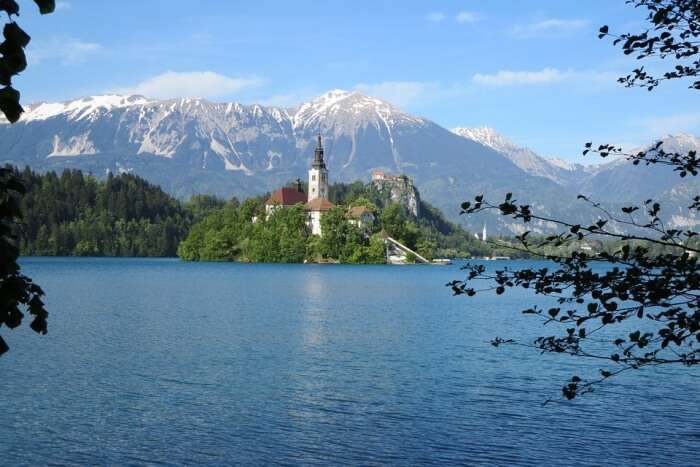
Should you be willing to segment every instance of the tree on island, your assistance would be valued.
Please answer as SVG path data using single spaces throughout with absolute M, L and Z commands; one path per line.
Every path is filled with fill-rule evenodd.
M 594 359 L 606 363 L 597 376 L 585 379 L 574 375 L 561 389 L 566 400 L 591 391 L 596 385 L 623 372 L 662 365 L 692 366 L 700 363 L 700 273 L 697 260 L 700 249 L 696 230 L 666 227 L 661 217 L 662 206 L 653 200 L 645 200 L 638 206 L 624 206 L 619 214 L 611 212 L 587 197 L 578 197 L 600 211 L 600 218 L 588 225 L 580 225 L 539 215 L 527 205 L 519 205 L 513 195 L 508 194 L 502 203 L 492 203 L 481 196 L 462 204 L 462 214 L 490 211 L 528 223 L 535 220 L 557 224 L 561 233 L 535 241 L 528 238 L 528 231 L 522 234 L 513 248 L 553 262 L 555 266 L 515 270 L 506 268 L 490 272 L 482 265 L 466 265 L 467 278 L 448 283 L 456 295 L 472 296 L 487 291 L 503 294 L 509 289 L 521 287 L 554 299 L 557 305 L 546 309 L 534 306 L 521 311 L 541 318 L 545 324 L 557 324 L 558 333 L 523 342 L 516 339 L 494 338 L 492 345 L 520 345 L 551 353 Z M 613 35 L 607 25 L 600 28 L 599 38 L 612 37 L 626 55 L 635 54 L 639 60 L 651 58 L 672 61 L 673 68 L 660 76 L 653 76 L 642 66 L 618 81 L 628 87 L 641 86 L 653 91 L 664 80 L 694 78 L 691 89 L 699 89 L 700 4 L 695 0 L 627 0 L 628 4 L 648 9 L 649 28 L 637 34 Z M 625 157 L 635 165 L 641 164 L 667 166 L 678 172 L 679 177 L 697 176 L 700 163 L 694 150 L 686 154 L 665 151 L 660 143 L 646 150 L 632 154 L 612 145 L 595 146 L 587 142 L 584 154 L 595 153 L 603 157 L 614 155 Z M 620 242 L 620 248 L 612 252 L 594 253 L 577 250 L 568 255 L 536 253 L 546 246 L 559 246 L 586 239 L 606 239 Z M 700 212 L 700 196 L 696 196 L 686 209 L 692 217 Z M 481 282 L 489 285 L 481 287 L 474 285 Z
M 24 315 L 20 308 L 26 308 L 33 317 L 30 327 L 39 334 L 46 334 L 48 314 L 41 299 L 44 293 L 41 288 L 27 276 L 21 273 L 18 262 L 19 248 L 15 225 L 20 217 L 19 198 L 25 191 L 24 186 L 20 183 L 12 170 L 0 167 L 0 328 L 3 324 L 12 330 L 21 324 Z M 0 109 L 11 124 L 18 121 L 23 110 L 20 104 L 20 93 L 12 87 L 12 77 L 26 69 L 27 62 L 24 50 L 30 41 L 30 36 L 19 27 L 12 17 L 19 15 L 19 6 L 15 0 L 1 0 L 0 9 L 8 15 L 10 22 L 5 24 L 3 32 L 4 40 L 0 46 L 0 83 L 3 87 L 0 91 Z M 34 0 L 42 14 L 52 13 L 55 8 L 55 0 Z M 0 356 L 10 349 L 0 335 Z

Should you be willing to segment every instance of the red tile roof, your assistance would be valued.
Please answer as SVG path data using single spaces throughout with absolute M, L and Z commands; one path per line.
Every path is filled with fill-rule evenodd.
M 277 204 L 285 206 L 291 206 L 300 203 L 306 203 L 307 199 L 306 193 L 298 191 L 296 188 L 284 187 L 276 190 L 266 202 L 267 205 Z
M 306 203 L 305 207 L 307 211 L 327 211 L 333 208 L 335 205 L 326 198 L 316 198 Z

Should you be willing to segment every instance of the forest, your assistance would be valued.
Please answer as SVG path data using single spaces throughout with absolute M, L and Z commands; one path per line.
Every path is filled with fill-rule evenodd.
M 16 226 L 22 255 L 48 256 L 142 256 L 163 257 L 175 255 L 179 243 L 186 235 L 201 210 L 196 208 L 198 198 L 187 204 L 182 203 L 167 194 L 157 187 L 132 174 L 108 175 L 104 181 L 77 170 L 65 170 L 60 176 L 54 172 L 40 174 L 26 167 L 23 171 L 13 170 L 27 191 L 21 198 L 22 219 Z

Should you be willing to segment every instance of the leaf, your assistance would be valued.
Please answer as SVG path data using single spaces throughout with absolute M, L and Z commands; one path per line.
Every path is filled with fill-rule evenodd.
M 11 329 L 13 329 L 17 327 L 22 323 L 23 313 L 18 310 L 20 309 L 16 308 L 9 310 L 5 321 L 5 325 Z
M 0 89 L 0 109 L 11 123 L 18 121 L 23 110 L 19 103 L 20 97 L 20 93 L 16 90 L 9 86 Z
M 5 11 L 9 15 L 19 15 L 19 6 L 15 0 L 0 0 L 0 11 Z
M 8 54 L 3 54 L 4 56 L 0 59 L 3 63 L 3 69 L 7 70 L 10 75 L 15 75 L 25 70 L 27 66 L 26 56 L 22 48 L 17 48 L 14 53 Z
M 46 318 L 38 316 L 30 323 L 30 328 L 39 334 L 43 335 L 47 334 L 48 328 Z
M 24 48 L 30 43 L 31 37 L 14 22 L 12 22 L 5 25 L 3 32 L 3 34 L 7 41 L 15 44 L 20 47 Z
M 54 12 L 55 8 L 55 0 L 34 0 L 35 2 L 38 6 L 41 14 L 49 14 Z

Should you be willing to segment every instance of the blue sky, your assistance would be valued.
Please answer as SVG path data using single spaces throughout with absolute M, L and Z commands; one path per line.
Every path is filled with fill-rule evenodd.
M 643 12 L 626 6 L 624 0 L 464 0 L 460 1 L 336 0 L 319 1 L 225 0 L 125 0 L 118 2 L 87 0 L 59 0 L 57 13 L 40 18 L 31 1 L 23 0 L 19 23 L 34 37 L 28 51 L 30 66 L 14 83 L 23 92 L 23 101 L 60 100 L 115 91 L 140 93 L 155 97 L 198 96 L 213 100 L 291 106 L 334 88 L 355 89 L 388 100 L 407 111 L 430 119 L 446 127 L 487 125 L 541 154 L 579 161 L 582 144 L 590 140 L 635 146 L 665 134 L 683 131 L 700 134 L 700 92 L 687 90 L 687 83 L 671 84 L 654 91 L 623 89 L 615 80 L 638 64 L 625 56 L 608 41 L 596 39 L 599 26 L 609 23 L 612 31 L 636 31 L 642 26 Z

